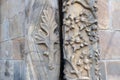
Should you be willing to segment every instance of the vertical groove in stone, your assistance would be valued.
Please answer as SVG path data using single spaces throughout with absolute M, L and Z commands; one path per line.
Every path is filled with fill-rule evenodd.
M 101 80 L 100 78 L 99 69 L 99 65 L 98 60 L 99 62 L 99 56 L 98 43 L 99 39 L 97 34 L 98 30 L 97 20 L 96 15 L 96 9 L 97 11 L 96 5 L 97 1 L 95 0 L 64 0 L 63 3 L 63 12 L 64 16 L 63 23 L 63 45 L 65 64 L 64 68 L 64 72 L 65 76 L 64 76 L 66 80 Z

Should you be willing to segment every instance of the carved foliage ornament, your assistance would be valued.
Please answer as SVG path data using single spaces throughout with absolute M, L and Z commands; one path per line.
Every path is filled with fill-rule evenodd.
M 48 56 L 49 60 L 49 68 L 52 69 L 54 68 L 54 56 L 57 50 L 54 45 L 57 44 L 58 44 L 59 40 L 59 35 L 57 31 L 56 33 L 56 30 L 58 26 L 56 22 L 55 21 L 55 12 L 52 8 L 48 7 L 44 10 L 43 11 L 43 16 L 42 14 L 41 19 L 42 23 L 40 23 L 40 29 L 36 32 L 35 32 L 34 36 L 35 34 L 35 41 L 38 45 L 43 44 L 48 48 L 48 51 L 44 51 L 44 54 L 42 55 Z
M 55 15 L 58 13 L 56 9 L 47 4 L 46 3 L 43 7 L 42 5 L 43 8 L 40 14 L 39 21 L 39 22 L 34 29 L 34 30 L 31 35 L 32 35 L 34 41 L 35 47 L 37 51 L 36 51 L 38 55 L 39 58 L 37 62 L 39 62 L 39 63 L 35 65 L 39 65 L 39 69 L 37 66 L 38 69 L 34 68 L 36 69 L 34 70 L 40 74 L 36 74 L 40 76 L 37 77 L 40 77 L 40 80 L 58 80 L 59 78 L 59 72 L 60 62 L 59 58 L 60 60 L 59 45 L 59 32 L 58 23 L 57 23 Z M 39 70 L 37 71 L 35 70 Z M 37 80 L 36 78 L 35 80 Z M 40 73 L 39 71 L 40 70 Z
M 65 73 L 65 79 L 70 80 L 102 80 L 100 79 L 99 68 L 99 63 L 98 65 L 99 58 L 98 41 L 97 29 L 98 27 L 97 25 L 96 14 L 95 14 L 97 9 L 96 8 L 96 0 L 64 0 L 63 3 L 63 10 L 64 14 L 63 27 L 64 43 L 63 45 L 65 49 L 64 50 L 64 55 L 66 63 L 65 64 L 64 75 Z

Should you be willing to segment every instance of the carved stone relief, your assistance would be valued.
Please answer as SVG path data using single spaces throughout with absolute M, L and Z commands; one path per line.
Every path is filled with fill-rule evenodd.
M 99 54 L 98 43 L 99 41 L 97 33 L 98 31 L 96 12 L 97 11 L 96 4 L 97 0 L 18 0 L 19 2 L 18 4 L 14 5 L 16 2 L 16 0 L 1 0 L 0 2 L 0 6 L 3 5 L 2 16 L 7 18 L 9 12 L 15 12 L 12 14 L 10 14 L 10 18 L 8 20 L 2 21 L 0 23 L 3 22 L 2 25 L 1 32 L 4 38 L 6 39 L 1 39 L 0 46 L 0 55 L 5 55 L 5 57 L 1 56 L 0 57 L 0 71 L 0 80 L 64 80 L 60 78 L 60 62 L 61 56 L 60 49 L 60 45 L 62 38 L 61 34 L 63 34 L 63 41 L 63 45 L 61 48 L 64 52 L 64 59 L 65 63 L 64 68 L 64 76 L 65 80 L 101 80 L 99 70 Z M 63 1 L 63 13 L 59 13 L 64 15 L 63 22 L 63 26 L 60 26 L 59 16 L 59 14 L 58 1 Z M 4 12 L 4 6 L 6 7 L 5 9 L 8 9 L 10 5 L 12 9 Z M 8 32 L 10 27 L 10 35 L 12 40 L 9 40 Z M 64 30 L 60 33 L 59 27 L 61 29 L 60 27 Z M 12 57 L 12 52 L 16 58 L 12 59 Z M 18 54 L 23 57 L 16 57 L 16 56 L 20 56 Z M 6 57 L 10 55 L 11 55 L 9 58 Z M 7 13 L 5 17 L 4 13 Z M 15 8 L 12 10 L 13 6 Z M 19 36 L 19 32 L 20 30 L 20 34 Z M 20 7 L 21 9 L 18 8 Z M 9 23 L 10 20 L 10 25 Z
M 64 76 L 66 80 L 102 80 L 100 79 L 99 68 L 99 58 L 98 41 L 97 31 L 98 25 L 97 27 L 96 10 L 97 10 L 96 5 L 97 0 L 64 0 L 63 3 L 63 11 L 64 15 L 63 24 L 63 35 L 64 40 L 63 44 L 64 50 L 64 57 L 65 61 L 64 72 L 65 76 Z
M 59 40 L 59 22 L 58 11 L 58 7 L 56 7 L 57 3 L 57 0 L 39 0 L 34 2 L 33 1 L 33 6 L 31 6 L 35 8 L 37 4 L 38 5 L 37 8 L 39 9 L 32 10 L 31 14 L 29 15 L 31 16 L 30 19 L 31 19 L 29 24 L 28 31 L 28 41 L 29 51 L 27 55 L 28 68 L 29 74 L 26 75 L 30 76 L 28 78 L 32 76 L 33 77 L 29 80 L 59 80 L 60 64 L 60 57 Z M 37 11 L 35 10 L 38 10 L 37 13 L 35 13 Z M 35 14 L 34 16 L 34 12 Z M 32 75 L 31 73 L 32 71 Z M 37 17 L 36 15 L 37 14 Z

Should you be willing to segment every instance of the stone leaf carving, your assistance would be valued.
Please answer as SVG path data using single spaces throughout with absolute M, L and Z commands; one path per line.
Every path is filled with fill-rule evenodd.
M 52 3 L 52 1 L 46 0 L 40 1 L 42 0 L 37 0 L 31 4 L 33 4 L 33 6 L 31 10 L 33 12 L 28 12 L 31 13 L 30 17 L 30 21 L 28 33 L 28 45 L 30 50 L 28 56 L 28 69 L 29 75 L 27 75 L 31 77 L 31 79 L 29 80 L 59 80 L 60 64 L 60 56 L 59 39 L 59 26 L 57 22 L 59 22 L 58 11 L 57 7 L 53 5 L 56 5 L 56 3 Z M 57 2 L 57 0 L 52 0 L 55 1 Z
M 65 63 L 65 67 L 64 71 L 65 77 L 66 80 L 102 80 L 100 79 L 99 68 L 99 63 L 98 65 L 99 58 L 98 41 L 97 30 L 97 26 L 96 9 L 96 0 L 64 0 L 63 3 L 63 8 L 64 16 L 63 25 L 64 45 L 63 43 L 64 51 Z
M 53 8 L 48 8 L 45 10 L 43 10 L 43 14 L 41 18 L 42 20 L 42 22 L 40 26 L 41 26 L 41 30 L 38 31 L 38 33 L 35 33 L 35 42 L 38 44 L 45 44 L 46 46 L 49 50 L 46 52 L 45 50 L 44 55 L 45 55 L 49 57 L 49 65 L 50 69 L 53 69 L 54 67 L 53 63 L 54 65 L 54 56 L 57 50 L 57 49 L 54 48 L 54 46 L 57 42 L 58 44 L 59 36 L 59 35 L 55 33 L 55 31 L 58 25 L 57 24 L 55 21 L 55 12 L 51 9 Z

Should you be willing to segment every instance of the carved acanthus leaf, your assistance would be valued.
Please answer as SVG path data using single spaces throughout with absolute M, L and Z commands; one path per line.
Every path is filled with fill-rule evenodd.
M 48 50 L 49 51 L 45 51 L 44 54 L 45 56 L 46 54 L 49 58 L 49 65 L 50 69 L 53 69 L 54 65 L 54 60 L 53 62 L 54 58 L 54 55 L 56 52 L 57 51 L 54 47 L 55 43 L 58 43 L 59 38 L 58 37 L 59 34 L 56 33 L 57 26 L 58 26 L 55 20 L 55 12 L 51 7 L 47 7 L 47 8 L 43 10 L 43 13 L 41 17 L 41 22 L 43 23 L 40 23 L 40 29 L 35 32 L 35 41 L 38 45 L 43 44 L 45 44 L 47 46 Z

